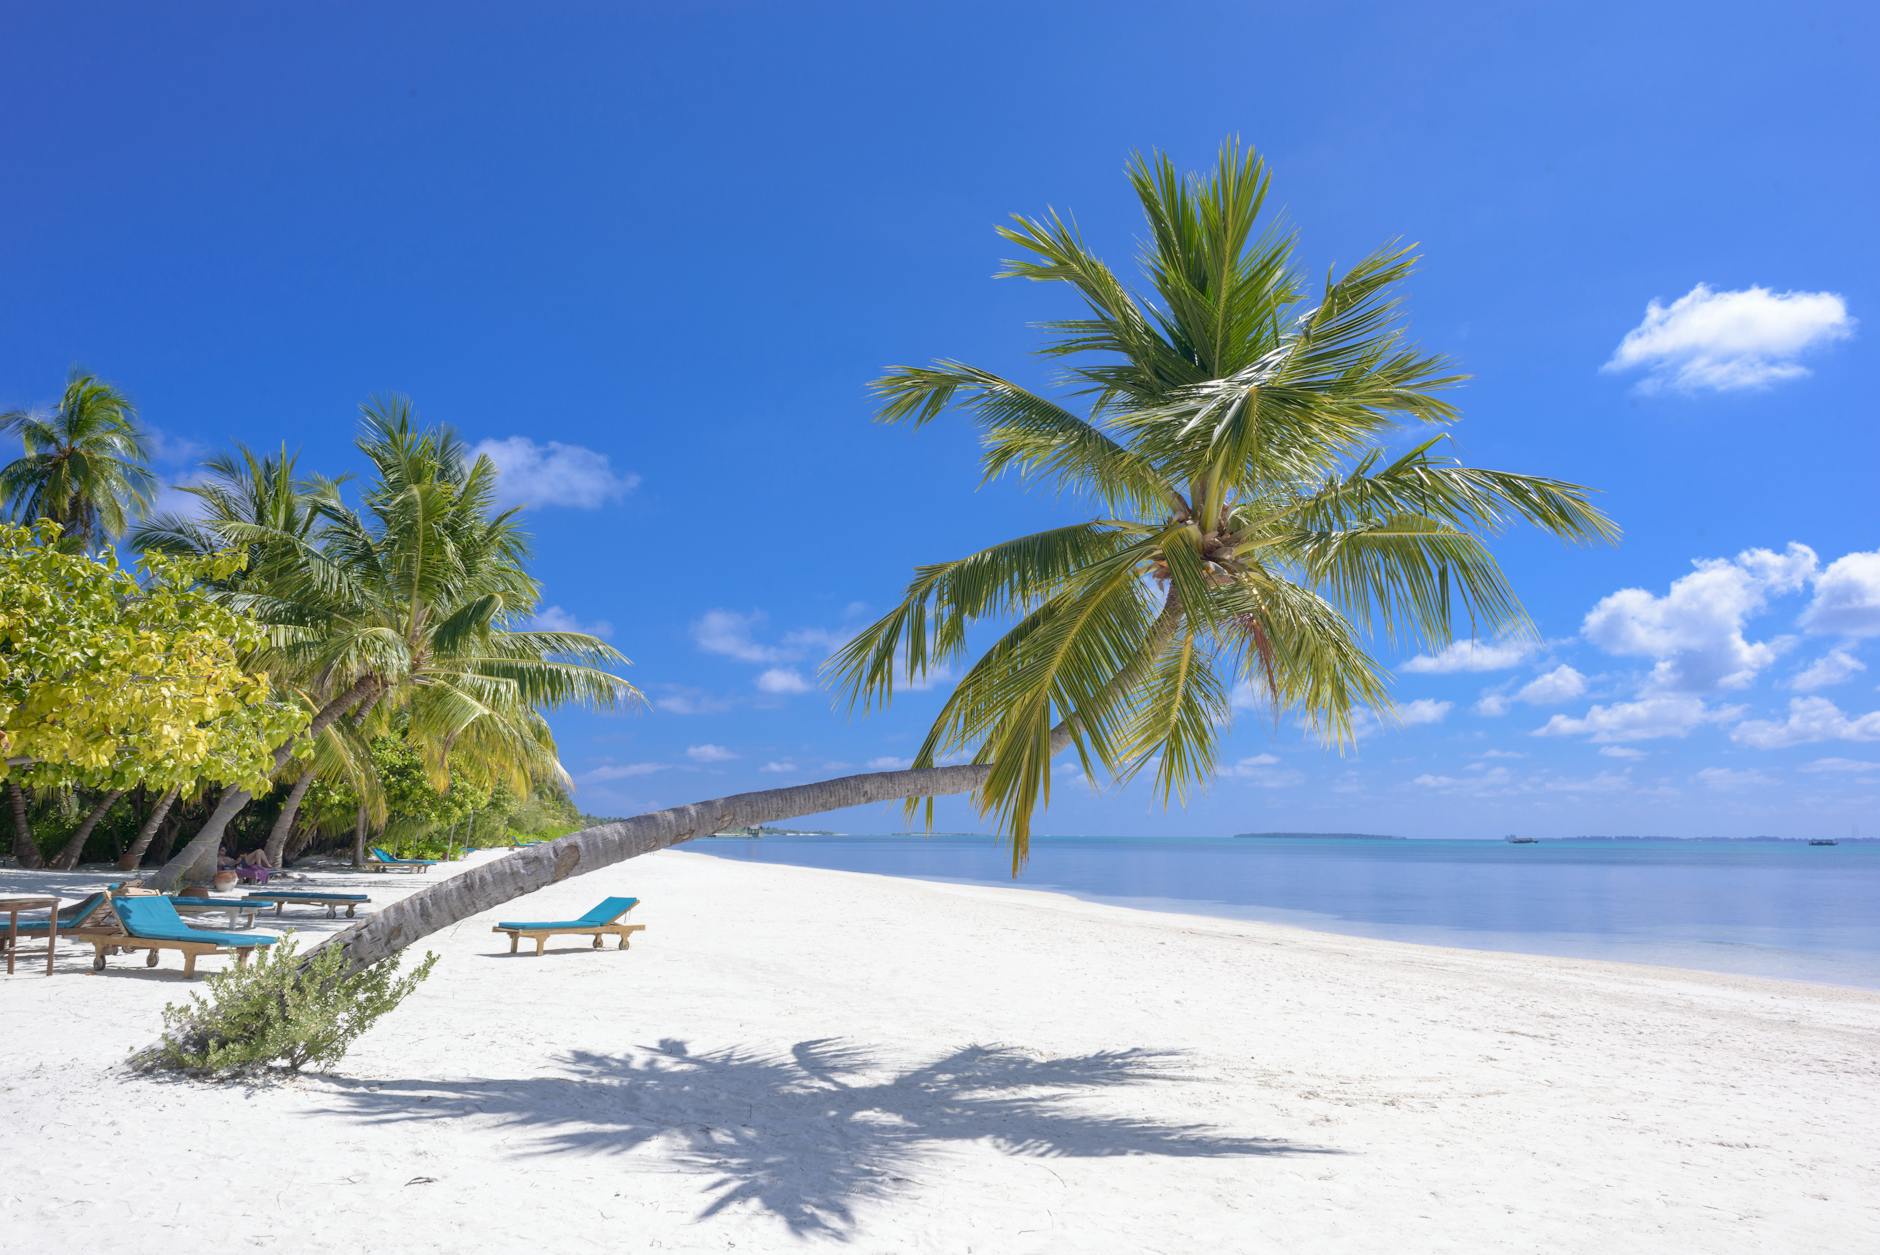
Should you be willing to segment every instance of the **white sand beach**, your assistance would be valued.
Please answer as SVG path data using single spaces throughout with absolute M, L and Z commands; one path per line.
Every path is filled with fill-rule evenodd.
M 446 1252 L 475 1250 L 1240 1251 L 1839 1251 L 1880 1249 L 1880 993 L 1643 967 L 1439 949 L 1094 905 L 1050 894 L 738 863 L 674 850 L 553 887 L 500 912 L 507 918 L 576 914 L 609 892 L 639 895 L 645 931 L 626 954 L 564 939 L 546 957 L 510 956 L 486 916 L 435 937 L 436 974 L 330 1074 L 254 1088 L 135 1078 L 120 1062 L 156 1033 L 161 1005 L 190 991 L 173 955 L 154 973 L 133 956 L 91 976 L 88 951 L 70 946 L 52 978 L 24 955 L 17 976 L 0 978 L 0 1120 L 8 1162 L 0 1179 L 0 1245 L 10 1250 Z M 389 900 L 429 878 L 333 872 L 317 878 Z M 59 883 L 70 898 L 100 878 L 1 873 L 6 888 Z M 299 913 L 305 935 L 343 927 Z

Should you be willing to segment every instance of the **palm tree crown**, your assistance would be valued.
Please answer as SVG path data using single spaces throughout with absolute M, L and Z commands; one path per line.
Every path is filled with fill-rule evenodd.
M 85 550 L 126 531 L 130 518 L 148 505 L 155 487 L 133 406 L 121 391 L 91 375 L 73 371 L 58 406 L 45 416 L 20 409 L 0 414 L 0 430 L 17 432 L 24 446 L 23 455 L 0 469 L 0 495 L 14 520 L 29 523 L 43 516 L 57 523 Z
M 1048 324 L 1043 354 L 1066 363 L 1065 390 L 1082 401 L 1082 413 L 996 375 L 955 361 L 895 368 L 875 383 L 882 421 L 923 424 L 952 409 L 966 412 L 981 428 L 985 474 L 1048 480 L 1099 507 L 1104 516 L 1008 541 L 962 558 L 919 568 L 902 601 L 832 658 L 828 668 L 861 706 L 889 701 L 898 676 L 913 680 L 964 655 L 969 624 L 991 618 L 1007 625 L 947 698 L 916 759 L 917 768 L 960 754 L 990 768 L 977 801 L 1013 837 L 1015 867 L 1024 857 L 1034 807 L 1048 800 L 1052 756 L 1071 746 L 1086 770 L 1125 779 L 1152 765 L 1161 795 L 1177 797 L 1211 774 L 1234 685 L 1252 681 L 1278 712 L 1292 711 L 1334 746 L 1347 742 L 1361 707 L 1390 711 L 1386 670 L 1371 653 L 1374 640 L 1445 644 L 1463 617 L 1478 631 L 1532 630 L 1483 536 L 1520 519 L 1574 541 L 1616 538 L 1618 528 L 1589 502 L 1589 489 L 1552 479 L 1466 467 L 1437 452 L 1441 434 L 1387 460 L 1382 441 L 1405 423 L 1445 427 L 1458 415 L 1438 393 L 1461 379 L 1445 359 L 1421 352 L 1405 339 L 1395 294 L 1415 258 L 1393 244 L 1313 289 L 1296 266 L 1293 234 L 1260 221 L 1269 178 L 1257 154 L 1228 143 L 1210 177 L 1182 176 L 1166 156 L 1135 157 L 1128 173 L 1149 225 L 1142 260 L 1149 293 L 1131 292 L 1056 212 L 999 229 L 1022 254 L 1001 275 L 1067 285 L 1083 301 L 1083 316 Z

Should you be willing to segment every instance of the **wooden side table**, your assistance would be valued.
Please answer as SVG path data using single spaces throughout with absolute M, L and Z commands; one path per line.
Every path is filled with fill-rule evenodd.
M 7 956 L 7 974 L 14 974 L 19 939 L 18 916 L 22 910 L 49 909 L 49 917 L 46 974 L 53 974 L 58 939 L 60 898 L 56 896 L 34 895 L 0 897 L 0 910 L 9 914 Z

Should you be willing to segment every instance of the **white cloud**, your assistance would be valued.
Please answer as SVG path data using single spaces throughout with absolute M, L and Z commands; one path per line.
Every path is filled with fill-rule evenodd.
M 1775 785 L 1777 781 L 1775 777 L 1761 770 L 1720 767 L 1708 767 L 1695 772 L 1695 780 L 1709 788 L 1725 790 Z
M 797 764 L 789 760 L 776 760 L 764 763 L 759 769 L 762 773 L 773 774 L 787 774 L 794 773 L 799 770 Z
M 1500 749 L 1491 749 L 1482 752 L 1480 758 L 1487 759 L 1517 760 L 1529 757 L 1525 753 Z
M 1796 674 L 1790 683 L 1792 688 L 1807 691 L 1833 686 L 1866 669 L 1866 665 L 1858 659 L 1849 648 L 1842 646 L 1834 649 Z
M 553 506 L 595 509 L 619 500 L 639 486 L 639 475 L 613 471 L 607 454 L 582 446 L 553 441 L 538 443 L 528 436 L 513 436 L 480 442 L 472 449 L 473 456 L 487 456 L 497 468 L 496 493 L 501 504 L 541 508 Z
M 558 632 L 584 633 L 605 638 L 612 635 L 613 627 L 610 621 L 602 620 L 584 622 L 558 605 L 550 605 L 541 608 L 530 620 L 528 626 L 534 630 Z
M 1775 292 L 1761 287 L 1719 292 L 1701 283 L 1668 306 L 1652 299 L 1640 324 L 1627 333 L 1603 369 L 1612 372 L 1644 370 L 1641 390 L 1722 391 L 1761 387 L 1809 374 L 1798 358 L 1812 348 L 1851 336 L 1855 325 L 1841 296 L 1831 292 Z
M 1832 563 L 1816 578 L 1813 598 L 1801 617 L 1801 626 L 1809 632 L 1856 637 L 1880 636 L 1880 550 L 1849 553 Z
M 1356 709 L 1352 717 L 1353 734 L 1360 738 L 1397 728 L 1432 724 L 1442 722 L 1453 707 L 1453 702 L 1424 698 L 1396 705 L 1388 715 L 1382 715 L 1368 707 Z
M 1571 666 L 1564 663 L 1531 681 L 1516 692 L 1516 698 L 1526 703 L 1536 705 L 1556 704 L 1582 696 L 1586 689 L 1585 676 Z
M 582 782 L 594 783 L 645 776 L 670 769 L 667 764 L 651 762 L 636 762 L 621 764 L 610 764 L 599 766 L 581 774 L 579 778 Z
M 1698 697 L 1682 694 L 1657 694 L 1634 701 L 1592 706 L 1582 717 L 1555 714 L 1535 735 L 1586 735 L 1595 743 L 1605 744 L 1684 736 L 1704 723 L 1726 720 L 1740 714 L 1740 707 L 1710 708 Z
M 1714 559 L 1697 560 L 1694 572 L 1676 579 L 1662 598 L 1640 588 L 1623 589 L 1604 598 L 1586 615 L 1581 632 L 1590 642 L 1611 654 L 1655 659 L 1652 689 L 1698 692 L 1745 686 L 1779 654 L 1780 642 L 1748 642 L 1743 632 L 1746 619 L 1764 608 L 1770 596 L 1799 590 L 1813 573 L 1818 561 L 1812 548 L 1791 542 L 1782 554 L 1763 549 L 1745 551 L 1732 560 Z
M 185 520 L 199 520 L 205 516 L 207 505 L 197 494 L 185 491 L 186 487 L 203 484 L 209 480 L 209 474 L 201 471 L 191 471 L 178 475 L 159 484 L 145 516 L 149 518 L 169 516 Z
M 692 687 L 676 685 L 662 685 L 653 700 L 654 708 L 667 713 L 684 716 L 718 714 L 733 708 L 736 704 L 732 699 L 712 694 Z
M 210 447 L 189 437 L 146 423 L 141 427 L 144 446 L 151 462 L 158 464 L 192 464 L 198 462 L 210 453 Z
M 741 613 L 719 609 L 708 611 L 693 624 L 692 631 L 695 643 L 701 650 L 751 663 L 770 663 L 786 661 L 796 656 L 792 651 L 760 643 L 755 639 L 754 632 L 767 618 L 762 612 Z
M 725 747 L 715 744 L 707 743 L 688 747 L 684 753 L 695 762 L 708 763 L 719 763 L 734 760 L 739 756 Z
M 1628 761 L 1636 761 L 1644 759 L 1648 756 L 1645 751 L 1630 747 L 1618 745 L 1606 745 L 1599 749 L 1598 753 L 1602 756 Z
M 1485 642 L 1469 640 L 1453 642 L 1437 653 L 1415 656 L 1403 664 L 1403 670 L 1416 673 L 1485 672 L 1513 667 L 1530 655 L 1537 647 L 1535 642 L 1519 639 L 1505 639 L 1497 642 Z
M 1818 774 L 1868 775 L 1880 773 L 1880 761 L 1855 760 L 1843 757 L 1825 757 L 1813 761 L 1800 769 L 1804 772 Z
M 760 673 L 755 682 L 757 688 L 762 692 L 778 695 L 798 694 L 810 691 L 812 686 L 798 670 L 787 667 L 771 667 Z
M 1756 748 L 1770 749 L 1829 740 L 1867 741 L 1880 740 L 1880 710 L 1853 717 L 1844 713 L 1831 701 L 1821 697 L 1791 698 L 1787 720 L 1744 720 L 1731 731 L 1732 739 Z
M 1235 763 L 1222 767 L 1219 772 L 1220 776 L 1247 781 L 1259 787 L 1270 788 L 1288 787 L 1304 781 L 1304 775 L 1300 771 L 1280 766 L 1281 759 L 1270 753 L 1262 753 L 1240 759 Z
M 878 771 L 902 770 L 910 768 L 912 764 L 912 758 L 892 756 L 878 756 L 868 760 L 865 765 L 868 769 Z
M 1490 717 L 1497 717 L 1506 713 L 1510 705 L 1510 699 L 1503 691 L 1485 691 L 1473 708 L 1478 715 Z

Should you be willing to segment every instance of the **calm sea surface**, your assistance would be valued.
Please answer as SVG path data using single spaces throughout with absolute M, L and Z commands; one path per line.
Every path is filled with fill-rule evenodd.
M 1468 840 L 1421 840 L 1038 837 L 1018 885 L 1128 906 L 1286 923 L 1354 935 L 1454 946 L 1643 962 L 1880 988 L 1880 842 L 1811 847 L 1799 842 L 1557 840 L 1528 845 Z M 1009 852 L 984 837 L 846 836 L 702 840 L 684 847 L 719 857 L 970 883 L 1010 885 Z

